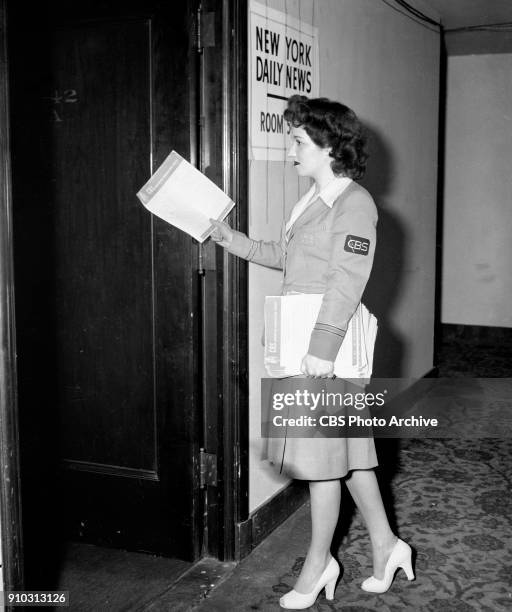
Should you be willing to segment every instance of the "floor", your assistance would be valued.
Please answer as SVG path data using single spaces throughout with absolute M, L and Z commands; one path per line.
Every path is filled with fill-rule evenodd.
M 191 567 L 190 563 L 173 559 L 168 559 L 147 554 L 128 552 L 79 543 L 70 543 L 66 546 L 59 581 L 59 589 L 70 591 L 70 610 L 83 612 L 104 611 L 140 610 L 162 594 L 187 570 Z
M 378 470 L 392 525 L 416 550 L 416 580 L 410 584 L 400 572 L 390 591 L 380 596 L 364 593 L 358 585 L 371 571 L 367 533 L 348 495 L 344 494 L 334 550 L 343 567 L 334 602 L 327 602 L 322 594 L 311 610 L 343 610 L 348 612 L 409 610 L 459 612 L 512 610 L 512 439 L 497 435 L 492 438 L 377 440 L 379 457 L 387 457 Z M 61 587 L 71 591 L 71 611 L 84 612 L 95 610 L 158 612 L 279 610 L 278 598 L 292 587 L 301 567 L 309 538 L 309 507 L 306 503 L 237 566 L 206 559 L 195 565 L 141 554 L 107 550 L 85 545 L 70 544 L 61 575 Z M 477 405 L 495 418 L 501 413 L 512 414 L 509 392 L 504 393 L 499 380 L 482 385 L 475 379 L 512 377 L 512 334 L 493 335 L 492 331 L 473 330 L 459 326 L 445 326 L 438 363 L 440 377 L 464 379 L 463 402 L 471 407 Z

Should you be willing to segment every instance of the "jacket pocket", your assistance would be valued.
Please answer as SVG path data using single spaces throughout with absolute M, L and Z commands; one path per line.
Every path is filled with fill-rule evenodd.
M 328 248 L 331 240 L 331 232 L 324 227 L 315 226 L 302 229 L 296 235 L 297 243 L 308 252 L 323 251 Z

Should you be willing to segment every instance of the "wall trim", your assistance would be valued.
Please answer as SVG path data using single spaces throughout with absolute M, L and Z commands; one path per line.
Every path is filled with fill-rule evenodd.
M 502 341 L 503 337 L 508 337 L 512 338 L 512 327 L 485 326 L 481 325 L 456 324 L 452 323 L 445 323 L 441 322 L 441 330 L 443 334 L 452 334 L 457 337 L 462 338 L 476 338 L 480 339 Z
M 411 406 L 424 397 L 426 388 L 422 381 L 425 379 L 431 379 L 438 378 L 439 372 L 437 366 L 435 366 L 427 371 L 422 377 L 415 380 L 415 382 L 392 398 L 389 402 L 386 402 L 387 410 L 387 414 L 392 414 L 397 417 L 402 417 L 409 413 Z
M 236 557 L 238 561 L 244 558 L 274 530 L 306 502 L 309 496 L 307 481 L 293 480 L 252 513 L 247 520 L 237 524 L 237 538 Z

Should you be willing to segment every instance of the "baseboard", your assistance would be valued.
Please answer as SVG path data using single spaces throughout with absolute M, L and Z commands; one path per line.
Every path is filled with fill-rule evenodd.
M 423 378 L 438 378 L 439 374 L 439 370 L 437 366 L 432 367 L 427 373 L 423 375 Z M 412 385 L 413 387 L 415 386 L 413 385 Z
M 481 326 L 477 325 L 453 324 L 441 323 L 441 334 L 444 336 L 463 339 L 468 339 L 485 341 L 498 342 L 505 338 L 512 339 L 512 327 Z
M 274 530 L 280 525 L 308 499 L 308 482 L 293 479 L 289 484 L 251 514 L 247 520 L 237 524 L 237 542 L 236 559 L 241 560 L 246 556 Z
M 425 383 L 423 379 L 431 379 L 438 378 L 438 367 L 433 367 L 420 378 L 393 398 L 386 402 L 385 410 L 383 409 L 379 412 L 378 416 L 393 415 L 397 417 L 403 416 L 409 412 L 411 407 L 419 401 L 424 396 L 426 391 L 435 383 Z

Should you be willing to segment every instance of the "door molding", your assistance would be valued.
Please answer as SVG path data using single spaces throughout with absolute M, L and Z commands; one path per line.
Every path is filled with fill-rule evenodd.
M 223 369 L 225 373 L 223 394 L 224 400 L 223 410 L 226 434 L 224 440 L 224 494 L 225 498 L 224 543 L 224 559 L 241 559 L 238 524 L 246 520 L 249 514 L 249 457 L 248 348 L 248 263 L 224 253 L 224 360 Z M 223 122 L 225 139 L 224 150 L 224 181 L 232 198 L 237 204 L 232 215 L 233 226 L 239 231 L 248 232 L 248 113 L 247 96 L 247 28 L 248 10 L 246 1 L 224 0 L 224 12 L 223 45 L 227 52 L 224 56 L 224 115 Z
M 205 497 L 207 521 L 203 552 L 223 560 L 240 559 L 239 529 L 237 525 L 248 518 L 248 358 L 247 335 L 247 262 L 231 256 L 208 240 L 200 249 L 199 267 L 202 273 L 203 343 L 204 360 L 203 365 L 204 446 L 206 451 L 217 454 L 218 468 L 217 487 L 207 487 Z M 199 50 L 199 168 L 237 203 L 227 220 L 236 229 L 246 232 L 248 217 L 247 124 L 247 2 L 234 0 L 202 0 L 200 18 L 206 27 L 199 37 L 203 45 Z
M 157 471 L 134 468 L 94 462 L 89 461 L 73 460 L 63 459 L 63 465 L 67 469 L 92 473 L 132 478 L 139 480 L 149 480 L 157 482 L 161 479 Z
M 9 107 L 6 0 L 0 0 L 0 386 L 0 467 L 1 471 L 0 486 L 0 504 L 3 583 L 3 590 L 21 590 L 23 586 L 23 568 L 19 456 L 19 443 L 14 303 L 12 209 L 11 176 L 9 125 Z

